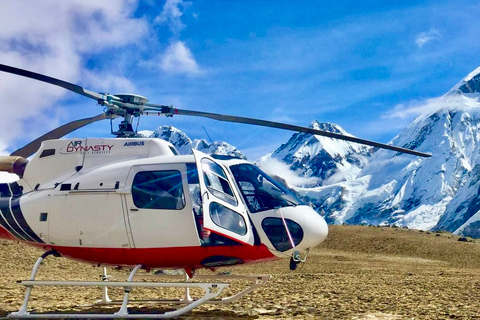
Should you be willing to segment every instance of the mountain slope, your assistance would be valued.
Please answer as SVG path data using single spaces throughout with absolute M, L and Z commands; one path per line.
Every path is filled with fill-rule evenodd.
M 377 152 L 362 172 L 361 176 L 371 176 L 368 187 L 348 210 L 346 216 L 350 218 L 344 222 L 355 224 L 363 223 L 374 224 L 394 224 L 419 229 L 432 229 L 445 212 L 447 205 L 466 182 L 466 174 L 471 168 L 467 160 L 471 154 L 464 147 L 471 135 L 464 136 L 458 133 L 465 130 L 464 125 L 472 129 L 472 125 L 468 120 L 468 112 L 464 110 L 461 105 L 457 110 L 440 110 L 426 118 L 419 118 L 406 128 L 398 137 L 393 140 L 393 144 L 412 147 L 419 150 L 432 152 L 432 158 L 426 159 L 394 154 L 384 151 Z
M 294 171 L 298 175 L 302 177 L 316 177 L 315 185 L 310 185 L 311 188 L 321 184 L 324 185 L 346 180 L 354 180 L 362 168 L 368 161 L 372 148 L 354 143 L 305 133 L 294 133 L 287 143 L 283 144 L 272 153 L 259 160 L 261 164 L 271 158 L 279 160 L 289 165 L 290 170 Z M 350 135 L 338 125 L 328 123 L 321 123 L 317 121 L 313 121 L 309 126 L 311 128 L 346 135 Z

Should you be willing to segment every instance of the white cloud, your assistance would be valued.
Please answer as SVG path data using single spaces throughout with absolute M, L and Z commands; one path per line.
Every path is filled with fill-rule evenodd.
M 0 1 L 0 63 L 33 71 L 76 83 L 88 72 L 84 70 L 84 55 L 99 52 L 106 49 L 114 50 L 139 41 L 148 31 L 145 21 L 132 17 L 137 1 L 129 0 L 113 0 L 107 1 L 85 0 L 59 1 L 50 0 L 34 2 L 24 0 Z M 1 135 L 0 142 L 6 145 L 10 145 L 23 134 L 26 129 L 35 137 L 54 127 L 32 127 L 33 120 L 41 116 L 54 118 L 49 125 L 54 125 L 59 115 L 52 112 L 54 106 L 67 94 L 66 90 L 25 78 L 0 72 L 0 95 L 2 116 L 0 120 Z M 114 83 L 126 82 L 119 77 Z M 129 88 L 127 82 L 119 86 Z
M 418 34 L 415 40 L 415 44 L 420 48 L 421 48 L 426 44 L 434 40 L 438 40 L 440 38 L 440 34 L 438 30 L 434 29 L 430 29 L 429 31 Z
M 16 174 L 12 174 L 5 172 L 0 172 L 0 183 L 6 183 L 15 181 L 19 179 L 19 178 Z M 5 156 L 9 155 L 10 152 L 7 152 L 5 149 L 6 146 L 3 145 L 1 141 L 0 142 L 0 156 Z
M 294 115 L 293 116 L 285 113 L 291 111 L 287 108 L 281 107 L 279 108 L 275 108 L 271 113 L 268 118 L 269 121 L 284 123 L 288 123 L 293 124 L 297 123 L 298 119 L 298 116 Z M 304 123 L 301 125 L 305 125 Z
M 290 186 L 298 186 L 313 185 L 318 184 L 319 178 L 313 177 L 304 177 L 300 176 L 296 173 L 290 169 L 289 165 L 277 159 L 273 158 L 269 156 L 265 156 L 258 160 L 257 165 L 264 171 L 271 176 L 277 176 L 282 178 L 287 181 Z
M 156 17 L 155 22 L 168 25 L 172 33 L 176 36 L 180 35 L 178 34 L 187 26 L 182 22 L 181 18 L 185 11 L 191 4 L 191 2 L 186 2 L 182 0 L 167 0 L 160 15 Z
M 18 180 L 19 178 L 16 174 L 12 174 L 5 172 L 0 172 L 0 183 L 9 183 Z
M 137 92 L 135 85 L 128 79 L 122 76 L 118 76 L 114 75 L 99 73 L 86 70 L 83 74 L 86 81 L 91 87 L 98 91 L 103 90 L 103 91 L 108 90 L 108 93 L 114 94 L 119 93 L 133 93 Z
M 184 42 L 178 41 L 170 44 L 161 58 L 160 64 L 160 68 L 164 71 L 174 73 L 197 74 L 202 73 L 202 72 L 192 54 L 189 48 L 186 46 Z
M 445 108 L 445 109 L 451 107 L 451 97 L 440 97 L 438 98 L 432 98 L 420 101 L 413 101 L 407 104 L 399 104 L 382 116 L 387 119 L 411 119 L 420 115 L 430 114 L 440 109 Z
M 191 51 L 184 42 L 177 40 L 179 37 L 182 30 L 186 28 L 185 23 L 181 20 L 187 8 L 191 6 L 191 2 L 180 0 L 167 0 L 160 15 L 155 18 L 155 23 L 164 24 L 168 26 L 173 35 L 170 40 L 170 44 L 160 58 L 160 67 L 162 71 L 177 74 L 199 74 L 201 71 Z M 194 18 L 198 17 L 194 14 Z
M 395 105 L 392 109 L 388 110 L 379 117 L 380 118 L 373 119 L 367 124 L 363 124 L 361 129 L 356 130 L 362 132 L 363 136 L 367 134 L 371 136 L 382 137 L 387 134 L 396 134 L 403 129 L 410 123 L 415 120 L 419 120 L 426 116 L 430 116 L 433 113 L 441 109 L 448 109 L 460 103 L 462 105 L 471 105 L 471 107 L 478 107 L 478 104 L 474 103 L 474 100 L 465 98 L 461 95 L 444 95 L 444 96 L 422 100 L 413 100 L 409 102 Z

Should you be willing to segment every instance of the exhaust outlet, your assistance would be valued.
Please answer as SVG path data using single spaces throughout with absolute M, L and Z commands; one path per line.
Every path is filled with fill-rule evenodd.
M 0 171 L 17 174 L 20 178 L 22 178 L 25 171 L 25 169 L 28 163 L 28 160 L 22 157 L 18 156 L 0 156 Z

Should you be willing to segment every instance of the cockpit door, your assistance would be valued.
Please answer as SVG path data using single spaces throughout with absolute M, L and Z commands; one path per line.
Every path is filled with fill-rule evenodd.
M 254 238 L 252 228 L 248 216 L 247 211 L 234 185 L 234 181 L 228 170 L 217 161 L 211 157 L 197 150 L 193 150 L 199 174 L 199 181 L 202 201 L 204 228 L 221 235 L 245 244 L 254 245 Z

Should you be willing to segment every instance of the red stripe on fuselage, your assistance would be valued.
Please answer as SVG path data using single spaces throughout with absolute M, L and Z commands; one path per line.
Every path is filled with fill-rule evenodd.
M 206 246 L 163 248 L 92 248 L 48 246 L 48 249 L 53 249 L 60 253 L 62 256 L 88 263 L 118 266 L 133 266 L 139 264 L 146 268 L 200 268 L 204 267 L 201 262 L 210 257 L 215 256 L 220 256 L 231 257 L 243 260 L 246 263 L 251 263 L 275 260 L 279 259 L 270 252 L 265 245 L 255 246 Z
M 19 239 L 13 235 L 4 228 L 1 225 L 0 227 L 0 237 L 1 239 L 12 240 L 21 241 L 21 239 Z
M 18 241 L 36 247 L 41 248 L 46 251 L 54 249 L 64 257 L 88 263 L 117 266 L 134 266 L 141 263 L 145 268 L 203 268 L 202 261 L 213 256 L 221 256 L 241 259 L 245 264 L 259 262 L 270 261 L 279 259 L 270 252 L 265 245 L 208 246 L 177 247 L 165 248 L 94 248 L 72 247 L 46 245 L 41 243 L 21 241 L 15 237 L 0 225 L 0 238 L 4 239 Z

